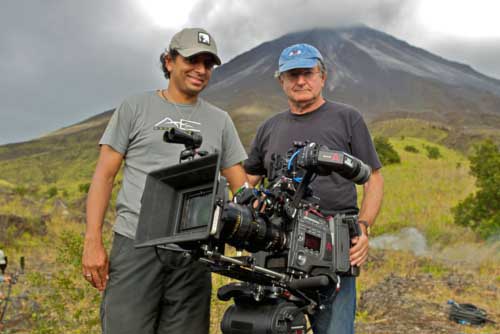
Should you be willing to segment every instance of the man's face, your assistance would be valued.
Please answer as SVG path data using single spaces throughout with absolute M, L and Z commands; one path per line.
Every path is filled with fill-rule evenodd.
M 166 66 L 170 73 L 170 85 L 172 85 L 181 92 L 189 96 L 196 96 L 205 88 L 208 83 L 211 76 L 212 70 L 215 63 L 213 56 L 208 53 L 202 53 L 186 58 L 178 54 L 174 61 L 171 57 L 166 57 Z
M 283 89 L 289 100 L 295 103 L 302 103 L 315 102 L 320 96 L 327 76 L 321 72 L 319 65 L 318 65 L 313 68 L 300 68 L 287 71 L 280 74 L 279 79 Z

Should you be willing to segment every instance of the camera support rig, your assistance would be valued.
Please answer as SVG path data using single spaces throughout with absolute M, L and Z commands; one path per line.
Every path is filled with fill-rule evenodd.
M 178 129 L 169 129 L 164 135 L 165 142 L 185 144 L 186 149 L 180 154 L 182 163 L 148 174 L 144 191 L 136 239 L 136 247 L 176 245 L 194 259 L 207 263 L 213 272 L 242 281 L 221 287 L 218 292 L 218 297 L 223 300 L 234 299 L 235 303 L 226 311 L 221 326 L 223 334 L 303 333 L 306 325 L 305 314 L 313 314 L 324 307 L 317 290 L 330 286 L 336 287 L 328 299 L 330 302 L 339 288 L 342 276 L 359 275 L 359 268 L 350 266 L 349 257 L 350 239 L 360 233 L 356 214 L 340 214 L 325 217 L 312 199 L 312 191 L 309 185 L 316 175 L 328 175 L 334 172 L 361 185 L 370 177 L 371 169 L 358 159 L 340 151 L 333 151 L 313 143 L 296 143 L 286 157 L 274 156 L 268 189 L 261 189 L 238 203 L 227 201 L 227 182 L 220 174 L 220 157 L 218 153 L 210 154 L 197 152 L 203 141 L 198 133 L 186 133 Z M 225 244 L 249 251 L 253 255 L 234 257 L 224 255 Z M 265 194 L 266 206 L 257 211 L 253 206 L 253 202 L 262 198 L 261 194 Z

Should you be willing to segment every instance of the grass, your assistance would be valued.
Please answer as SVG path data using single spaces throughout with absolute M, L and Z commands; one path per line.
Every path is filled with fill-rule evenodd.
M 451 210 L 456 204 L 474 190 L 474 178 L 469 175 L 468 161 L 462 154 L 442 146 L 437 146 L 425 140 L 417 138 L 405 137 L 404 139 L 398 138 L 390 138 L 390 142 L 398 152 L 401 158 L 401 163 L 383 167 L 382 172 L 384 179 L 384 200 L 382 208 L 376 223 L 372 230 L 374 235 L 394 232 L 404 227 L 415 227 L 424 232 L 430 243 L 438 242 L 445 243 L 460 239 L 475 240 L 475 235 L 454 225 Z M 428 159 L 423 148 L 431 144 L 439 148 L 442 157 L 438 159 Z M 420 153 L 407 152 L 404 148 L 409 145 L 419 148 Z

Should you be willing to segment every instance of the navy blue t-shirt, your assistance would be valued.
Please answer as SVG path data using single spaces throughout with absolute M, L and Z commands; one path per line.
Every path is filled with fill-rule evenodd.
M 244 162 L 244 166 L 248 174 L 268 176 L 272 154 L 276 153 L 285 156 L 288 150 L 293 147 L 293 141 L 308 141 L 327 146 L 330 150 L 337 150 L 346 152 L 358 158 L 375 170 L 382 166 L 376 152 L 367 127 L 360 113 L 352 107 L 341 103 L 326 101 L 322 106 L 311 112 L 301 115 L 294 114 L 289 111 L 282 112 L 266 120 L 259 128 L 253 141 L 248 159 Z M 354 183 L 333 172 L 330 176 L 317 176 L 311 185 L 314 195 L 320 198 L 320 207 L 322 211 L 328 214 L 339 211 L 346 211 L 357 210 L 357 196 Z

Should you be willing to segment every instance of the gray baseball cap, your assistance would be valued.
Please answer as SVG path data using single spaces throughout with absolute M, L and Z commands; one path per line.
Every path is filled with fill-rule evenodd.
M 211 35 L 205 30 L 201 28 L 185 28 L 173 36 L 170 44 L 169 49 L 175 50 L 184 57 L 189 57 L 201 53 L 209 53 L 213 55 L 217 65 L 221 65 L 221 61 L 217 53 L 217 49 L 215 41 Z

